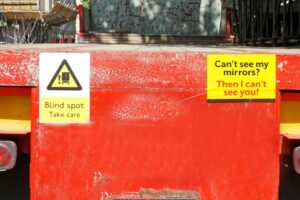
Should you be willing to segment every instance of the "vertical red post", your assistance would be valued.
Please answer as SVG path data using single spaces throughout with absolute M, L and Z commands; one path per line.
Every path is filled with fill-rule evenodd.
M 84 32 L 83 29 L 83 5 L 82 4 L 77 6 L 77 10 L 79 15 L 79 33 L 83 33 Z
M 226 35 L 230 35 L 232 34 L 231 27 L 231 9 L 232 8 L 228 7 L 226 9 Z
M 74 43 L 74 37 L 72 36 L 70 36 L 68 42 L 69 43 Z
M 52 41 L 52 43 L 58 43 L 58 40 L 56 36 L 53 36 Z
M 64 35 L 62 35 L 61 42 L 62 43 L 66 43 L 66 39 L 65 39 Z

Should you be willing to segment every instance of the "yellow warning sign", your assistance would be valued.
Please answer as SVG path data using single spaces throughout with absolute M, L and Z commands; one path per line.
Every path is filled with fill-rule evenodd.
M 79 82 L 73 71 L 67 61 L 68 60 L 63 60 L 61 64 L 51 80 L 47 88 L 49 90 L 82 90 L 82 87 Z
M 211 100 L 236 99 L 275 99 L 276 89 L 276 56 L 272 54 L 209 54 L 207 61 L 207 98 Z
M 41 107 L 42 112 L 40 112 L 40 118 L 42 122 L 53 123 L 59 122 L 62 123 L 88 123 L 89 121 L 89 98 L 87 97 L 54 97 L 56 98 L 50 97 L 41 97 L 40 101 Z

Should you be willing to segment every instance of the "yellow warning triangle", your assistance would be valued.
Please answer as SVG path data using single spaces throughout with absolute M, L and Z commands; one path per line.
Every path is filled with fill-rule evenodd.
M 47 88 L 49 90 L 82 90 L 82 87 L 79 82 L 73 71 L 67 61 L 68 60 L 63 60 L 61 64 L 53 77 L 50 82 Z

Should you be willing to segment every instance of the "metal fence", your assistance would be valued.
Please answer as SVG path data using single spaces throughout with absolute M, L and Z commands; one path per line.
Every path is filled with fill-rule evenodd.
M 297 44 L 300 40 L 300 5 L 299 0 L 233 0 L 231 4 L 231 22 L 232 32 L 235 36 L 235 42 L 240 44 L 265 46 L 272 45 L 272 46 Z

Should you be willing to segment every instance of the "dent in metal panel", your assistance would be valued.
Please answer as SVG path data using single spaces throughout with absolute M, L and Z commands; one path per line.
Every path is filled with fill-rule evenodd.
M 115 195 L 107 197 L 107 200 L 140 200 L 149 199 L 156 200 L 165 199 L 174 200 L 178 199 L 185 200 L 201 200 L 200 195 L 199 193 L 195 191 L 183 190 L 178 190 L 170 189 L 166 188 L 161 190 L 150 189 L 142 188 L 139 192 L 129 193 L 125 193 L 115 196 Z

